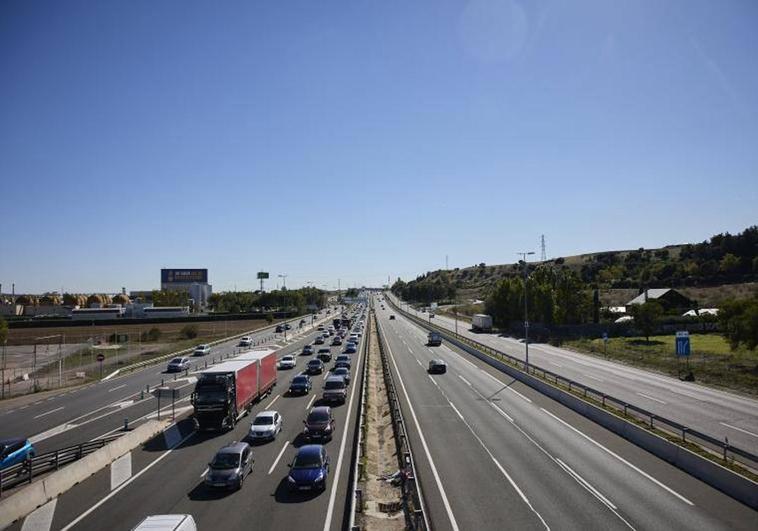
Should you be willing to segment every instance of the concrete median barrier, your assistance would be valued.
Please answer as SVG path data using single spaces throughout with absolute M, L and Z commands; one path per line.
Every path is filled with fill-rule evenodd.
M 169 420 L 151 420 L 87 456 L 21 489 L 7 498 L 0 501 L 0 529 L 3 529 L 66 491 L 75 485 L 101 470 L 123 455 L 144 443 L 161 432 L 170 424 Z

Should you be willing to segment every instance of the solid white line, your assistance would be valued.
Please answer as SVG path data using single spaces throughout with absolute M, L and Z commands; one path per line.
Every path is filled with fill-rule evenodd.
M 549 361 L 549 363 L 558 367 L 563 367 L 563 365 L 556 363 L 552 361 Z
M 663 401 L 645 394 L 643 393 L 637 392 L 636 394 L 645 398 L 662 404 L 666 404 L 667 403 Z
M 197 433 L 193 431 L 182 439 L 175 445 L 169 449 L 128 480 L 121 484 L 119 487 L 112 491 L 66 526 L 60 530 L 63 531 L 67 531 L 72 528 L 107 501 L 117 494 L 123 489 L 134 481 L 151 468 L 170 454 L 175 449 L 182 445 L 186 441 Z
M 609 454 L 614 457 L 646 478 L 675 496 L 690 506 L 694 506 L 694 504 L 686 498 L 656 479 L 625 459 L 596 441 L 573 426 L 572 426 L 552 413 L 543 408 L 539 408 L 545 413 L 552 417 L 559 422 Z
M 284 453 L 286 449 L 289 444 L 289 441 L 286 441 L 269 470 L 267 475 L 270 475 L 273 471 Z
M 315 400 L 316 399 L 315 390 L 313 396 L 306 406 L 305 408 L 307 411 Z
M 407 404 L 417 430 L 421 442 L 434 477 L 453 530 L 458 531 L 459 529 L 457 522 L 454 516 L 444 488 L 441 480 L 433 460 L 425 438 L 422 431 L 417 417 L 411 401 L 406 389 L 395 360 L 391 348 L 388 342 L 387 346 L 390 357 L 397 373 L 398 379 L 406 399 Z M 437 384 L 432 380 L 433 383 Z
M 270 403 L 266 405 L 264 409 L 269 409 L 278 399 L 281 395 L 277 395 Z
M 342 435 L 338 457 L 337 464 L 332 482 L 332 487 L 329 500 L 327 512 L 324 524 L 324 531 L 329 531 L 331 527 L 331 523 L 340 475 L 347 439 L 347 434 L 350 423 L 352 409 L 356 390 L 358 386 L 352 386 L 352 389 L 348 405 L 346 418 Z M 356 375 L 360 374 L 361 365 L 365 362 L 364 356 L 360 360 L 356 369 Z M 358 348 L 363 346 L 362 341 Z
M 123 384 L 121 385 L 116 387 L 108 390 L 109 393 L 125 387 L 127 386 L 127 384 Z
M 202 478 L 204 478 L 208 472 L 210 468 L 206 467 L 202 474 L 199 476 Z
M 58 411 L 64 409 L 65 406 L 62 406 L 57 408 L 46 412 L 41 414 L 34 417 L 33 418 L 33 419 L 37 419 L 53 413 Z
M 603 382 L 604 380 L 598 377 L 594 376 L 590 374 L 586 374 L 586 373 L 583 375 L 589 378 L 593 379 L 597 381 Z
M 530 399 L 522 394 L 511 387 L 509 385 L 508 390 L 509 390 L 514 393 L 518 396 L 524 400 L 529 403 L 532 403 L 531 399 Z
M 758 438 L 758 434 L 752 432 L 732 425 L 726 423 L 720 422 L 720 424 L 733 429 Z
M 458 375 L 461 380 L 465 382 L 468 386 L 473 387 L 471 383 L 465 378 L 461 375 Z

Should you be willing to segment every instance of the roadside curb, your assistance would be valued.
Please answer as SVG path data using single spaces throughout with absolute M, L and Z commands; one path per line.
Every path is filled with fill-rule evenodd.
M 100 470 L 108 466 L 114 461 L 128 452 L 144 443 L 163 431 L 170 424 L 169 420 L 151 420 L 89 455 L 53 473 L 41 480 L 33 483 L 21 489 L 0 503 L 0 529 L 10 525 L 71 488 Z

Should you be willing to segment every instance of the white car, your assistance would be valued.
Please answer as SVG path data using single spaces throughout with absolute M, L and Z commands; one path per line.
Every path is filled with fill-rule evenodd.
M 273 440 L 282 430 L 283 418 L 277 411 L 269 410 L 258 413 L 252 422 L 249 433 L 249 438 L 253 440 Z
M 210 354 L 211 350 L 210 346 L 206 344 L 201 344 L 196 347 L 193 353 L 194 356 L 204 356 L 208 354 Z
M 296 367 L 296 360 L 295 356 L 291 355 L 284 355 L 279 361 L 279 367 L 282 369 L 292 369 Z
M 251 337 L 247 336 L 243 336 L 240 340 L 238 344 L 238 347 L 248 347 L 252 346 L 253 342 Z

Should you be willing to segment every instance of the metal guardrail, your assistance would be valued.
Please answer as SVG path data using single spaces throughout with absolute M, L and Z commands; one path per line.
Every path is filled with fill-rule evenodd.
M 379 339 L 378 343 L 386 391 L 389 400 L 390 410 L 394 434 L 399 447 L 397 454 L 402 479 L 401 486 L 403 507 L 406 517 L 406 529 L 425 531 L 431 528 L 424 506 L 421 491 L 418 483 L 415 465 L 406 427 L 402 412 L 398 395 L 389 363 L 387 359 L 385 340 L 378 321 L 374 315 L 372 315 Z
M 85 456 L 90 454 L 122 436 L 125 432 L 118 433 L 76 445 L 38 455 L 10 467 L 0 470 L 0 498 L 4 491 L 24 483 L 32 483 L 33 479 L 44 473 L 56 470 L 65 465 L 78 460 Z
M 363 336 L 363 367 L 361 379 L 361 386 L 360 399 L 358 407 L 356 438 L 353 450 L 350 494 L 350 503 L 348 529 L 352 531 L 357 531 L 361 528 L 355 525 L 356 515 L 363 512 L 363 492 L 358 486 L 364 472 L 361 458 L 367 454 L 365 444 L 366 410 L 368 370 L 368 357 L 371 346 L 371 336 L 372 322 L 369 316 Z M 370 309 L 369 315 L 374 311 Z
M 489 356 L 554 385 L 563 388 L 576 395 L 595 402 L 607 408 L 613 408 L 620 414 L 652 429 L 656 429 L 667 433 L 681 442 L 696 445 L 713 454 L 719 455 L 727 464 L 734 460 L 754 470 L 758 470 L 758 455 L 730 444 L 727 437 L 722 440 L 652 412 L 554 372 L 530 363 L 528 366 L 520 359 L 495 349 L 415 316 L 398 307 L 391 299 L 387 298 L 395 309 L 424 328 L 440 332 L 444 336 L 451 337 Z

